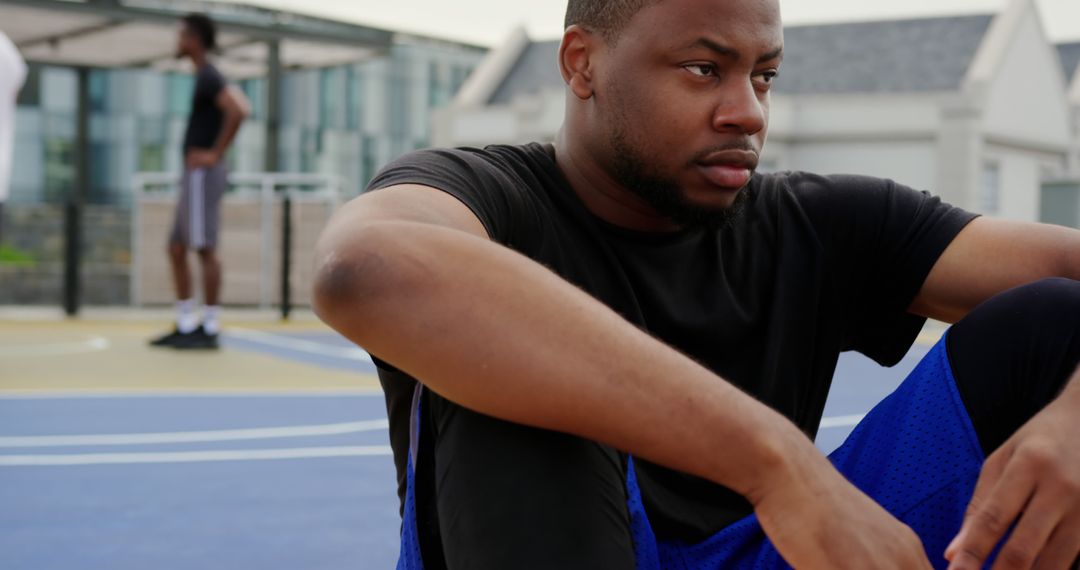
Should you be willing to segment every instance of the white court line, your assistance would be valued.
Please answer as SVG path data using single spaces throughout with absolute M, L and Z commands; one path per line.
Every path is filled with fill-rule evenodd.
M 236 337 L 256 343 L 314 354 L 352 360 L 370 361 L 370 355 L 358 347 L 346 347 L 334 346 L 316 342 L 273 334 L 251 329 L 237 328 L 231 328 L 226 332 L 226 336 Z
M 32 455 L 0 455 L 0 467 L 39 466 L 59 466 L 184 463 L 205 462 L 273 460 L 343 457 L 389 456 L 393 453 L 389 446 L 353 446 L 349 447 L 320 447 L 287 449 L 166 452 Z M 855 426 L 865 415 L 851 415 L 823 418 L 821 429 Z M 186 435 L 182 432 L 175 434 L 133 434 L 129 436 L 73 436 L 78 438 L 107 437 L 179 436 Z M 372 430 L 386 428 L 386 420 L 374 420 L 369 422 L 354 422 Z M 219 433 L 223 435 L 229 431 L 217 432 L 190 432 L 197 434 Z M 235 432 L 255 432 L 261 430 L 231 430 Z M 0 441 L 22 439 L 34 438 L 0 438 Z M 262 431 L 289 429 L 285 428 L 267 428 Z M 40 446 L 61 445 L 58 443 L 47 443 Z M 325 426 L 300 426 L 310 428 L 329 427 Z M 197 441 L 222 441 L 205 439 Z M 51 438 L 65 436 L 42 436 Z M 76 445 L 91 445 L 90 442 Z M 349 424 L 336 424 L 344 427 Z
M 336 388 L 323 390 L 313 389 L 277 389 L 269 388 L 258 390 L 209 390 L 203 389 L 181 390 L 172 389 L 120 390 L 0 390 L 0 400 L 108 399 L 173 398 L 307 398 L 330 397 L 362 397 L 379 396 L 384 393 L 378 388 L 367 388 L 345 389 Z
M 866 415 L 864 414 L 858 414 L 860 415 L 855 415 L 828 417 L 822 419 L 820 426 L 821 429 L 845 427 L 851 427 L 856 425 L 864 419 Z
M 109 340 L 103 337 L 95 336 L 85 340 L 72 342 L 5 346 L 0 347 L 0 358 L 7 357 L 21 357 L 58 356 L 89 353 L 107 350 L 110 346 Z
M 72 447 L 79 446 L 101 446 L 194 443 L 271 439 L 337 435 L 386 430 L 389 426 L 388 419 L 333 424 L 207 431 L 85 435 L 13 436 L 0 437 L 0 448 Z
M 206 451 L 161 453 L 157 452 L 135 453 L 56 455 L 0 455 L 0 467 L 41 466 L 69 466 L 135 464 L 191 463 L 200 462 L 245 461 L 348 457 L 390 456 L 393 452 L 389 446 L 354 446 L 352 447 L 329 447 L 282 449 Z

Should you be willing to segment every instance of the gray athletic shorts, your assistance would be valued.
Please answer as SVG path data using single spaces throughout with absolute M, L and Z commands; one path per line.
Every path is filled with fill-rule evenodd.
M 179 196 L 174 223 L 170 237 L 170 243 L 179 243 L 192 250 L 214 249 L 217 245 L 220 222 L 220 204 L 227 188 L 227 171 L 223 163 L 212 167 L 196 169 L 185 169 L 181 179 Z

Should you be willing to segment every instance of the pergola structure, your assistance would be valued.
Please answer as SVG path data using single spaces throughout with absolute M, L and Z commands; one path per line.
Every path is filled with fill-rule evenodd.
M 200 12 L 209 15 L 219 26 L 219 51 L 214 64 L 231 79 L 266 77 L 266 149 L 264 167 L 269 173 L 278 171 L 281 79 L 284 70 L 329 67 L 376 57 L 388 50 L 393 41 L 393 33 L 385 30 L 237 4 L 199 0 L 0 0 L 0 26 L 29 62 L 75 68 L 78 79 L 75 152 L 75 186 L 69 190 L 65 212 L 65 232 L 64 309 L 70 316 L 78 313 L 80 303 L 79 280 L 82 211 L 89 188 L 89 72 L 94 69 L 125 68 L 151 68 L 165 71 L 182 70 L 188 64 L 175 58 L 178 20 L 187 13 Z

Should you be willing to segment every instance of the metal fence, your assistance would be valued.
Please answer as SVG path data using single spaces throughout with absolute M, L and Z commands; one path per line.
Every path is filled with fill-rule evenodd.
M 222 219 L 218 250 L 225 272 L 222 300 L 226 304 L 264 307 L 280 306 L 283 318 L 287 318 L 294 304 L 305 304 L 310 295 L 313 247 L 318 235 L 342 199 L 341 181 L 335 176 L 310 174 L 268 173 L 238 173 L 229 175 L 230 189 L 222 203 Z M 166 304 L 175 298 L 165 249 L 172 223 L 179 179 L 177 173 L 138 173 L 132 179 L 133 193 L 131 235 L 132 250 L 130 281 L 132 305 Z

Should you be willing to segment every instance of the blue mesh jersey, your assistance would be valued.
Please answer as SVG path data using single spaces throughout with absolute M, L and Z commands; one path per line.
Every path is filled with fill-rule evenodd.
M 948 567 L 942 553 L 959 529 L 985 457 L 957 389 L 947 357 L 944 337 L 895 392 L 878 404 L 854 430 L 842 446 L 829 456 L 840 473 L 918 534 L 935 569 Z M 632 460 L 627 469 L 628 506 L 637 560 L 636 570 L 654 570 L 791 569 L 770 542 L 753 514 L 704 541 L 696 544 L 657 541 L 647 519 Z M 423 566 L 416 523 L 413 468 L 410 456 L 399 570 L 422 570 Z

